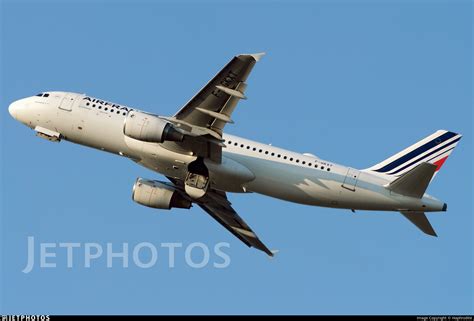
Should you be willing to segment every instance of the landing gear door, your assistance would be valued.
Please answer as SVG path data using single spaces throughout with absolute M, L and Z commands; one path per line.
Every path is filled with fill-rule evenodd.
M 342 187 L 347 189 L 351 191 L 355 191 L 355 190 L 359 176 L 359 171 L 355 169 L 351 168 L 349 168 L 347 172 L 346 176 L 342 185 Z
M 76 95 L 72 94 L 65 94 L 63 98 L 61 100 L 58 108 L 66 111 L 71 111 L 73 106 L 74 100 L 75 102 Z

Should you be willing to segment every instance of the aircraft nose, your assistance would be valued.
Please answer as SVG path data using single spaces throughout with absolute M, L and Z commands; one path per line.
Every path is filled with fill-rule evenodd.
M 16 101 L 12 103 L 11 103 L 8 108 L 8 110 L 11 116 L 15 119 L 17 118 L 16 116 L 18 109 L 18 102 Z
M 30 120 L 31 116 L 29 110 L 30 103 L 30 99 L 27 97 L 13 102 L 9 105 L 8 110 L 11 116 L 16 120 L 26 125 L 30 123 L 31 119 Z

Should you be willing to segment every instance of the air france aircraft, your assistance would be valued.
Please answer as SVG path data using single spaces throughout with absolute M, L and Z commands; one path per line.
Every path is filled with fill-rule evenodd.
M 311 154 L 302 154 L 224 133 L 224 126 L 232 122 L 231 116 L 240 100 L 245 98 L 246 81 L 251 71 L 264 53 L 237 55 L 206 85 L 172 117 L 161 116 L 77 93 L 55 91 L 42 93 L 13 102 L 8 109 L 13 118 L 34 130 L 39 137 L 55 142 L 64 140 L 123 156 L 143 166 L 167 177 L 168 181 L 138 178 L 133 186 L 132 199 L 139 204 L 158 209 L 189 208 L 195 203 L 246 245 L 263 251 L 270 256 L 275 255 L 261 241 L 245 221 L 236 213 L 227 197 L 227 193 L 257 193 L 292 202 L 317 206 L 356 210 L 389 211 L 399 212 L 426 234 L 437 236 L 424 213 L 447 211 L 447 204 L 425 193 L 429 184 L 460 140 L 462 135 L 449 131 L 439 130 L 391 157 L 366 169 L 357 169 L 321 159 Z

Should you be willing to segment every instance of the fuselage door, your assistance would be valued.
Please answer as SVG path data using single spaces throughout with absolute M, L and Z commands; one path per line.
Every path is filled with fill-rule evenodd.
M 66 111 L 71 111 L 73 106 L 74 100 L 75 102 L 76 95 L 72 94 L 65 94 L 61 101 L 60 100 L 59 108 Z
M 342 185 L 342 187 L 352 191 L 355 191 L 355 187 L 356 187 L 359 175 L 360 172 L 357 170 L 352 168 L 348 168 L 348 170 L 346 176 Z

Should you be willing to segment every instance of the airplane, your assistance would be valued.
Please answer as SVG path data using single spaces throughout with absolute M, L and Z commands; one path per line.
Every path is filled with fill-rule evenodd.
M 381 162 L 365 169 L 357 169 L 321 159 L 312 154 L 295 152 L 224 133 L 225 125 L 234 123 L 231 117 L 239 101 L 245 99 L 246 80 L 255 65 L 265 53 L 236 55 L 192 98 L 173 116 L 162 116 L 78 93 L 56 91 L 46 92 L 15 101 L 9 105 L 9 112 L 13 118 L 34 130 L 39 137 L 55 142 L 64 140 L 119 155 L 166 177 L 168 181 L 138 178 L 133 186 L 132 201 L 156 209 L 189 208 L 194 204 L 200 207 L 247 246 L 257 248 L 272 257 L 276 252 L 269 249 L 233 208 L 226 193 L 257 193 L 283 200 L 302 204 L 342 209 L 399 212 L 423 232 L 429 235 L 438 236 L 424 213 L 446 211 L 447 204 L 425 193 L 427 187 L 461 139 L 462 135 L 446 130 L 439 130 Z

